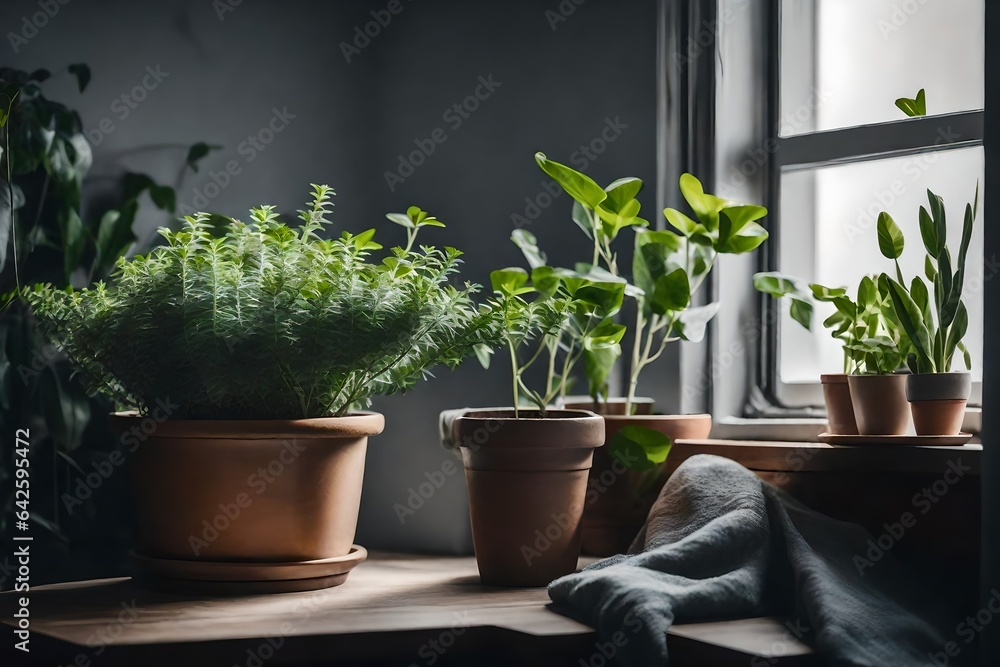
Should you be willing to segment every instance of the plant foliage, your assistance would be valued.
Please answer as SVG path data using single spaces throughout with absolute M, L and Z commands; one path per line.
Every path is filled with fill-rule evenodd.
M 490 308 L 476 308 L 471 299 L 476 285 L 453 286 L 447 283 L 459 268 L 461 252 L 453 248 L 413 247 L 418 229 L 440 223 L 414 206 L 405 216 L 388 216 L 408 229 L 408 244 L 375 263 L 370 254 L 382 248 L 374 239 L 375 229 L 324 240 L 331 205 L 329 187 L 314 185 L 311 205 L 299 214 L 303 224 L 296 230 L 279 221 L 271 205 L 253 209 L 250 224 L 232 218 L 222 236 L 213 235 L 212 215 L 202 213 L 187 217 L 180 231 L 160 230 L 167 243 L 145 256 L 119 261 L 110 285 L 78 290 L 37 286 L 25 295 L 45 330 L 90 380 L 92 387 L 142 411 L 162 400 L 181 405 L 176 418 L 255 419 L 304 418 L 344 414 L 356 406 L 367 405 L 372 396 L 407 390 L 439 363 L 454 367 L 482 345 L 497 343 L 496 318 Z

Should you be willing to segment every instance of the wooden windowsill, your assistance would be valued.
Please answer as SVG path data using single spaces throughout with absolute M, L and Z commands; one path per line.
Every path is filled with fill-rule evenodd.
M 32 640 L 30 657 L 45 665 L 71 665 L 82 656 L 92 665 L 246 665 L 249 655 L 268 643 L 280 645 L 263 665 L 331 664 L 335 660 L 349 660 L 353 664 L 428 665 L 433 654 L 435 664 L 493 664 L 490 659 L 514 660 L 513 664 L 576 665 L 600 654 L 592 628 L 549 610 L 546 589 L 501 589 L 480 586 L 474 558 L 376 554 L 353 572 L 343 586 L 319 591 L 228 598 L 190 597 L 147 591 L 128 578 L 89 581 L 37 587 L 30 592 Z M 811 664 L 812 650 L 794 639 L 780 619 L 760 618 L 674 626 L 669 633 L 669 646 L 675 667 L 711 664 L 744 666 L 754 657 L 766 658 L 772 666 Z M 0 593 L 0 609 L 9 627 L 17 593 Z M 11 627 L 4 640 L 5 650 L 13 644 Z M 14 664 L 24 664 L 24 654 L 18 653 Z

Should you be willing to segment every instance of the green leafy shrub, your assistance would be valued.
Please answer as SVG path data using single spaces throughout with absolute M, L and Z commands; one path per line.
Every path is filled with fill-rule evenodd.
M 161 230 L 167 245 L 118 264 L 110 284 L 76 291 L 37 286 L 25 295 L 46 332 L 91 381 L 91 388 L 113 396 L 118 402 L 144 410 L 162 399 L 180 406 L 175 418 L 266 419 L 340 416 L 357 406 L 367 405 L 372 396 L 407 390 L 439 363 L 454 367 L 482 345 L 496 344 L 498 328 L 494 311 L 476 307 L 470 298 L 479 286 L 466 284 L 461 289 L 447 284 L 458 268 L 461 253 L 453 248 L 413 247 L 419 229 L 442 224 L 416 207 L 388 218 L 408 229 L 408 243 L 377 263 L 368 258 L 383 247 L 374 241 L 374 229 L 329 240 L 319 236 L 328 223 L 331 190 L 315 185 L 310 209 L 298 212 L 304 224 L 296 230 L 279 221 L 271 205 L 253 209 L 250 225 L 232 218 L 221 233 L 208 213 L 190 216 L 180 231 Z

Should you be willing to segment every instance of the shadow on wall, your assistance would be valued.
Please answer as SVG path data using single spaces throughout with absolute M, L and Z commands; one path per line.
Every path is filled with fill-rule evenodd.
M 528 226 L 558 265 L 590 253 L 583 235 L 564 236 L 571 205 L 537 169 L 532 156 L 537 149 L 607 182 L 625 174 L 655 180 L 656 0 L 571 0 L 463 2 L 456 0 L 387 0 L 349 3 L 162 0 L 155 3 L 9 0 L 0 9 L 0 25 L 7 26 L 2 61 L 16 68 L 60 70 L 69 62 L 88 62 L 95 76 L 86 93 L 79 96 L 70 77 L 51 81 L 50 95 L 80 109 L 96 156 L 89 187 L 98 192 L 102 177 L 134 169 L 173 184 L 186 145 L 203 140 L 222 147 L 203 160 L 200 170 L 177 184 L 180 211 L 209 210 L 244 217 L 249 206 L 268 202 L 289 213 L 301 207 L 311 182 L 328 183 L 339 192 L 334 220 L 353 232 L 375 225 L 383 245 L 401 242 L 400 231 L 383 216 L 416 203 L 448 224 L 426 242 L 453 245 L 466 251 L 465 278 L 486 284 L 490 269 L 523 262 L 508 236 L 517 225 Z M 471 551 L 462 465 L 437 444 L 437 414 L 448 407 L 508 404 L 506 370 L 500 363 L 488 374 L 472 361 L 454 374 L 442 369 L 436 380 L 405 396 L 381 400 L 373 407 L 386 413 L 387 429 L 370 443 L 357 542 L 370 548 L 458 553 Z M 169 221 L 151 214 L 137 223 L 146 233 Z M 654 187 L 643 193 L 644 208 L 654 208 Z

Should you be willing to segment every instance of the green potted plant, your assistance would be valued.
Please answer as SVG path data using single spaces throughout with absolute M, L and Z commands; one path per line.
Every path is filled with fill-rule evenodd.
M 877 375 L 879 368 L 899 361 L 898 347 L 901 343 L 898 330 L 882 317 L 884 302 L 872 277 L 864 277 L 858 287 L 856 300 L 850 299 L 846 288 L 833 288 L 814 283 L 806 284 L 798 278 L 774 272 L 763 272 L 754 275 L 753 282 L 757 290 L 776 298 L 787 298 L 790 302 L 789 315 L 806 329 L 811 330 L 816 301 L 831 303 L 836 309 L 822 324 L 842 346 L 844 362 L 843 373 L 825 373 L 820 376 L 829 424 L 829 433 L 837 435 L 858 435 L 859 431 L 849 384 L 850 375 Z
M 754 275 L 755 289 L 775 297 L 790 299 L 790 316 L 807 329 L 811 329 L 815 301 L 831 303 L 836 309 L 823 323 L 833 337 L 841 342 L 844 355 L 844 372 L 840 374 L 822 374 L 821 378 L 831 434 L 840 435 L 889 435 L 906 433 L 909 427 L 908 408 L 905 399 L 905 377 L 896 373 L 905 355 L 908 342 L 891 320 L 885 316 L 888 299 L 871 276 L 864 276 L 858 286 L 856 299 L 852 300 L 845 288 L 832 288 L 813 283 L 806 286 L 797 278 L 773 272 L 767 272 Z
M 908 285 L 897 262 L 904 249 L 904 235 L 887 212 L 879 215 L 878 226 L 881 253 L 895 262 L 895 277 L 887 273 L 879 275 L 879 289 L 888 296 L 892 307 L 886 309 L 888 319 L 904 332 L 910 344 L 905 359 L 911 374 L 905 378 L 905 392 L 911 408 L 914 427 L 918 435 L 955 435 L 960 432 L 971 387 L 971 373 L 951 371 L 954 358 L 959 351 L 963 356 L 966 369 L 971 369 L 970 353 L 963 340 L 968 330 L 968 311 L 962 299 L 966 273 L 966 261 L 978 208 L 978 184 L 974 200 L 965 207 L 961 239 L 957 257 L 953 258 L 947 244 L 947 226 L 943 200 L 928 189 L 928 207 L 919 208 L 919 227 L 925 251 L 925 278 L 916 275 Z
M 680 176 L 679 188 L 695 217 L 669 207 L 663 213 L 673 231 L 648 229 L 649 222 L 641 217 L 638 196 L 644 183 L 635 177 L 620 178 L 603 188 L 586 175 L 537 153 L 535 162 L 573 198 L 572 220 L 594 245 L 591 259 L 573 267 L 578 275 L 625 281 L 614 245 L 624 229 L 634 230 L 634 243 L 631 282 L 624 282 L 626 295 L 634 300 L 635 316 L 624 397 L 609 396 L 609 380 L 621 355 L 620 347 L 592 349 L 585 346 L 582 359 L 589 397 L 559 396 L 563 407 L 591 409 L 605 417 L 607 446 L 595 452 L 585 517 L 584 551 L 598 556 L 625 551 L 640 527 L 664 480 L 665 459 L 674 439 L 709 437 L 711 426 L 710 414 L 682 415 L 653 414 L 653 400 L 636 395 L 642 372 L 661 356 L 669 343 L 683 340 L 697 342 L 703 339 L 708 323 L 718 311 L 719 303 L 696 305 L 698 292 L 720 255 L 753 252 L 768 236 L 758 221 L 766 215 L 764 207 L 736 204 L 704 192 L 702 185 L 691 173 Z M 528 233 L 516 232 L 514 238 L 533 267 L 545 259 Z M 573 368 L 563 368 L 567 377 Z
M 551 408 L 551 403 L 565 388 L 568 376 L 564 369 L 579 360 L 584 351 L 617 348 L 625 329 L 611 320 L 624 300 L 625 281 L 587 278 L 571 271 L 538 265 L 529 273 L 518 267 L 492 271 L 491 282 L 495 297 L 490 304 L 501 320 L 506 351 L 510 360 L 513 408 L 467 410 L 453 420 L 454 441 L 460 448 L 466 472 L 474 546 L 482 582 L 489 585 L 516 586 L 540 586 L 575 570 L 580 551 L 583 509 L 594 448 L 604 444 L 604 420 L 589 411 Z M 525 374 L 537 363 L 544 368 L 544 383 L 533 387 Z M 532 407 L 521 407 L 522 400 Z
M 383 430 L 383 416 L 363 409 L 374 396 L 408 390 L 436 364 L 456 365 L 480 346 L 497 343 L 498 329 L 494 313 L 471 302 L 476 285 L 449 286 L 460 262 L 460 251 L 414 245 L 419 230 L 442 224 L 416 207 L 390 218 L 408 229 L 407 243 L 376 263 L 370 255 L 383 247 L 374 241 L 374 229 L 326 240 L 331 189 L 313 185 L 313 197 L 297 229 L 282 223 L 270 205 L 252 210 L 250 224 L 201 213 L 188 218 L 180 231 L 161 230 L 166 243 L 145 255 L 119 261 L 110 283 L 80 290 L 36 286 L 24 294 L 44 330 L 96 389 L 112 397 L 123 409 L 110 418 L 125 444 L 135 443 L 130 460 L 140 527 L 140 561 L 158 574 L 180 578 L 260 580 L 308 580 L 315 587 L 339 584 L 366 553 L 353 543 L 358 513 L 367 439 Z

